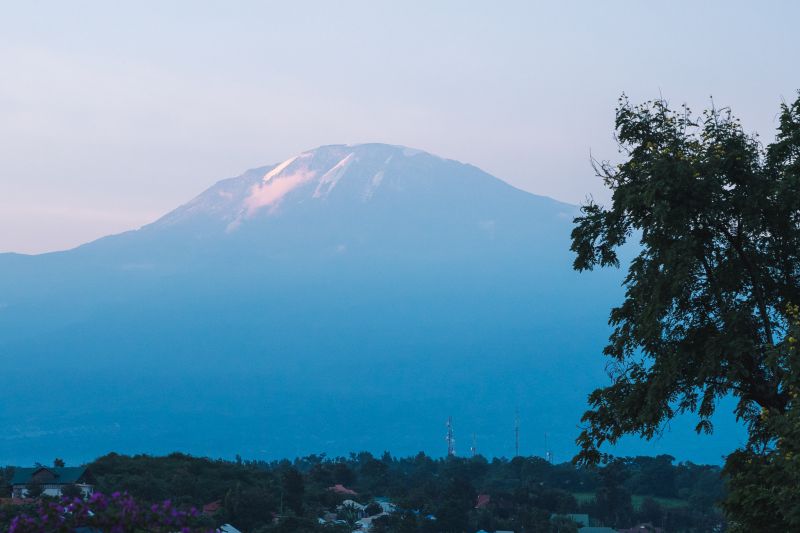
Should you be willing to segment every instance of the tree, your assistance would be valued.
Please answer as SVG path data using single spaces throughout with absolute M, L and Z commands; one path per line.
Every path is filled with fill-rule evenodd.
M 36 483 L 30 483 L 26 485 L 26 493 L 25 495 L 27 498 L 36 499 L 40 498 L 44 493 L 44 488 L 42 484 Z
M 272 513 L 277 507 L 272 491 L 259 487 L 243 487 L 240 481 L 233 488 L 228 491 L 223 502 L 224 518 L 236 526 L 245 530 L 252 530 L 259 526 L 269 524 L 272 520 Z
M 382 507 L 376 502 L 370 502 L 364 510 L 365 516 L 373 516 L 381 514 L 383 511 Z
M 659 503 L 650 497 L 644 498 L 638 511 L 639 519 L 643 522 L 652 524 L 656 526 L 661 526 L 663 522 L 664 511 Z
M 596 163 L 595 168 L 613 194 L 609 209 L 590 201 L 583 207 L 572 234 L 572 249 L 577 255 L 573 266 L 580 271 L 621 264 L 617 253 L 629 240 L 638 240 L 625 280 L 625 300 L 609 314 L 613 331 L 604 353 L 610 357 L 611 384 L 593 392 L 589 397 L 590 409 L 584 414 L 578 462 L 596 463 L 604 458 L 598 448 L 630 433 L 652 439 L 675 414 L 692 411 L 698 415 L 697 431 L 712 431 L 711 419 L 718 399 L 732 394 L 737 398 L 736 415 L 750 431 L 746 454 L 760 454 L 776 440 L 776 428 L 766 424 L 762 412 L 783 416 L 792 409 L 794 399 L 785 384 L 792 367 L 784 341 L 789 323 L 787 304 L 800 303 L 800 99 L 782 106 L 776 140 L 764 148 L 754 135 L 748 135 L 728 110 L 709 109 L 696 120 L 685 106 L 677 113 L 661 100 L 634 106 L 623 96 L 616 111 L 616 136 L 625 159 L 622 164 Z M 729 462 L 729 468 L 741 468 L 740 462 Z
M 304 508 L 303 501 L 305 489 L 303 477 L 297 469 L 293 467 L 289 467 L 283 472 L 281 480 L 282 486 L 284 503 L 298 516 L 303 515 Z
M 624 526 L 633 516 L 633 510 L 631 494 L 623 485 L 629 474 L 623 461 L 617 458 L 600 470 L 601 485 L 597 489 L 595 495 L 595 509 L 593 514 L 599 517 L 605 524 L 620 527 Z
M 467 530 L 468 520 L 468 513 L 473 507 L 475 503 L 476 493 L 468 478 L 458 475 L 447 481 L 443 488 L 442 499 L 436 513 L 437 520 L 436 525 L 438 530 L 442 532 L 455 533 Z
M 59 458 L 55 458 L 53 462 L 53 466 L 57 468 L 61 468 L 65 467 L 65 463 L 63 459 Z
M 563 515 L 555 515 L 550 521 L 550 530 L 556 533 L 578 533 L 580 525 L 576 522 L 568 517 Z
M 356 507 L 353 503 L 347 502 L 341 506 L 338 513 L 339 519 L 344 520 L 351 529 L 357 528 L 356 524 L 362 517 L 362 513 L 360 509 Z
M 40 501 L 33 514 L 22 512 L 13 517 L 8 530 L 17 533 L 40 533 L 46 531 L 73 531 L 77 530 L 164 533 L 179 531 L 187 533 L 198 533 L 209 530 L 208 524 L 204 524 L 195 508 L 187 511 L 176 508 L 170 501 L 151 505 L 143 505 L 126 493 L 116 493 L 108 497 L 100 493 L 96 493 L 87 501 L 77 501 L 69 499 L 58 501 Z
M 352 469 L 348 465 L 346 462 L 338 461 L 333 464 L 331 473 L 333 482 L 347 486 L 353 483 L 355 479 L 355 475 Z
M 13 467 L 6 467 L 4 468 L 0 467 L 0 498 L 5 498 L 11 496 L 11 481 L 13 478 Z
M 68 498 L 72 499 L 77 498 L 83 499 L 84 495 L 82 488 L 76 484 L 68 484 L 61 489 L 61 495 Z
M 388 478 L 387 474 L 388 470 L 388 465 L 384 462 L 371 457 L 367 457 L 362 463 L 360 469 L 360 477 L 370 490 L 375 492 L 379 492 L 383 490 L 387 484 Z
M 761 411 L 762 431 L 766 434 L 763 438 L 769 444 L 760 450 L 745 449 L 736 451 L 728 459 L 725 469 L 728 479 L 729 494 L 723 505 L 728 514 L 735 518 L 729 529 L 734 532 L 760 530 L 800 530 L 800 494 L 797 489 L 800 482 L 800 409 L 796 401 L 800 393 L 800 356 L 795 345 L 800 337 L 800 308 L 792 304 L 787 311 L 791 319 L 791 331 L 784 343 L 784 349 L 789 354 L 787 370 L 781 387 L 792 399 L 784 412 L 766 409 Z
M 630 466 L 633 471 L 631 478 L 625 485 L 635 494 L 649 494 L 660 497 L 673 497 L 677 496 L 675 481 L 675 470 L 672 464 L 674 457 L 667 455 L 661 455 L 654 457 L 637 457 L 630 460 Z
M 399 517 L 391 515 L 384 515 L 376 518 L 371 522 L 370 533 L 389 533 L 397 530 L 400 522 Z

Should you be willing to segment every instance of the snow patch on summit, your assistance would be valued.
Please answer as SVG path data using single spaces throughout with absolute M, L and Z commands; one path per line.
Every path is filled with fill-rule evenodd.
M 284 174 L 284 171 L 297 161 L 309 156 L 305 154 L 290 159 L 279 165 L 265 175 L 260 183 L 253 186 L 244 202 L 246 215 L 250 216 L 262 207 L 269 207 L 272 212 L 285 196 L 293 190 L 313 179 L 317 173 L 305 165 Z
M 354 153 L 350 153 L 329 170 L 321 177 L 313 195 L 314 198 L 319 198 L 327 195 L 331 192 L 338 182 L 346 172 L 348 168 L 355 158 Z
M 371 178 L 365 189 L 362 197 L 363 201 L 369 201 L 372 197 L 377 189 L 380 185 L 383 180 L 385 174 L 384 170 L 380 170 Z

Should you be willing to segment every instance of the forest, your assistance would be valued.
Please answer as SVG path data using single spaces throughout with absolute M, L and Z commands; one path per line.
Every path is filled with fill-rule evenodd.
M 200 530 L 231 524 L 243 532 L 352 531 L 364 524 L 358 520 L 372 516 L 368 530 L 376 533 L 412 531 L 447 532 L 509 530 L 519 532 L 577 531 L 580 524 L 567 515 L 587 514 L 592 524 L 626 529 L 643 523 L 672 532 L 704 532 L 724 529 L 724 519 L 716 504 L 724 497 L 724 483 L 720 466 L 676 463 L 671 456 L 617 458 L 600 467 L 580 467 L 570 463 L 552 464 L 539 457 L 485 458 L 481 456 L 433 458 L 423 453 L 405 458 L 363 452 L 335 458 L 318 455 L 274 462 L 210 459 L 176 453 L 163 457 L 108 454 L 86 465 L 96 483 L 95 490 L 104 494 L 125 493 L 145 504 L 169 501 L 178 509 L 205 509 L 192 525 Z M 34 512 L 35 502 L 24 505 L 5 505 L 0 511 L 3 531 L 7 531 L 14 516 Z M 14 468 L 2 469 L 4 491 Z

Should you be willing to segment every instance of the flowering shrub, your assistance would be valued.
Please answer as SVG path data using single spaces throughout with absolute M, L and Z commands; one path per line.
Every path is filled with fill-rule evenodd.
M 98 533 L 132 533 L 136 532 L 161 533 L 196 533 L 214 531 L 210 528 L 203 528 L 196 525 L 199 512 L 193 508 L 187 511 L 176 508 L 169 500 L 148 506 L 137 503 L 133 497 L 126 493 L 115 492 L 109 496 L 99 493 L 92 494 L 87 500 L 65 497 L 58 501 L 41 501 L 35 515 L 20 514 L 12 519 L 8 533 L 72 533 L 77 528 L 85 528 Z

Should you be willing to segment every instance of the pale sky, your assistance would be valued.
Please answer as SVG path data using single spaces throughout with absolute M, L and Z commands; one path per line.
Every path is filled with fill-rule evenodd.
M 217 181 L 324 144 L 379 142 L 406 145 L 476 165 L 522 189 L 576 204 L 586 197 L 608 198 L 588 164 L 590 152 L 600 159 L 616 159 L 612 111 L 623 90 L 635 101 L 663 96 L 675 105 L 686 102 L 699 111 L 713 95 L 716 106 L 731 106 L 749 130 L 760 132 L 766 141 L 773 136 L 780 102 L 794 99 L 800 86 L 800 2 L 670 1 L 499 2 L 455 1 L 216 1 L 43 1 L 5 2 L 0 11 L 0 251 L 32 253 L 62 249 L 150 222 Z

